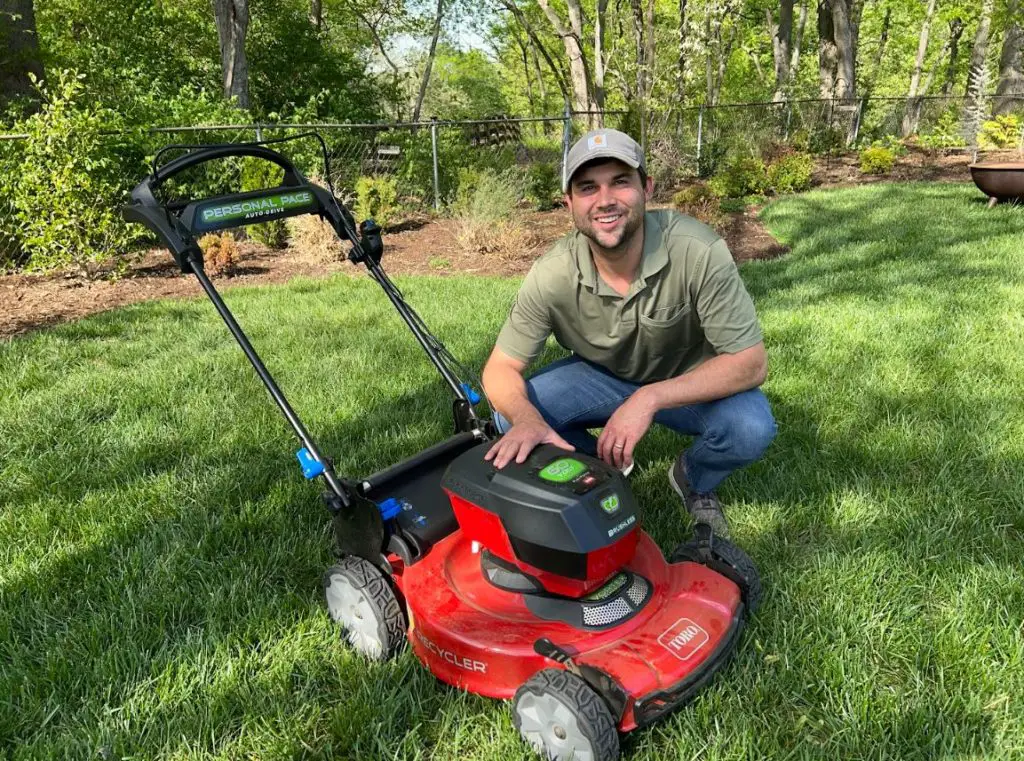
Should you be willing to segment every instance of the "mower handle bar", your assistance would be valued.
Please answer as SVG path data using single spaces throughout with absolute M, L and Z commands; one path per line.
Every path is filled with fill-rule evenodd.
M 283 169 L 285 174 L 282 184 L 292 186 L 305 183 L 305 179 L 288 158 L 278 152 L 259 145 L 233 144 L 222 144 L 193 150 L 170 161 L 165 165 L 157 167 L 156 163 L 161 155 L 172 150 L 192 147 L 172 145 L 161 149 L 153 159 L 154 168 L 151 177 L 153 181 L 152 187 L 158 187 L 172 177 L 194 166 L 214 160 L 229 157 L 247 156 L 266 160 L 277 165 Z

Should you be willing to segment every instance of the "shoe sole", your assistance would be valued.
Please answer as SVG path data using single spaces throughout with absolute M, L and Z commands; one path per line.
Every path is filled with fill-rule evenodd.
M 674 490 L 685 503 L 687 495 L 681 488 L 677 482 L 674 474 L 675 464 L 669 466 L 668 475 L 668 479 L 670 484 Z

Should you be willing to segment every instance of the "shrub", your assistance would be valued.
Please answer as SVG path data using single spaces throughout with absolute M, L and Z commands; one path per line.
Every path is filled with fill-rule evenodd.
M 695 183 L 682 188 L 673 195 L 672 200 L 673 205 L 681 209 L 690 205 L 707 200 L 715 200 L 716 196 L 708 187 L 706 183 Z
M 960 121 L 959 114 L 951 109 L 944 112 L 937 121 L 931 132 L 917 135 L 916 141 L 922 148 L 933 151 L 948 148 L 965 146 L 966 142 L 960 130 Z
M 775 194 L 802 192 L 810 187 L 814 164 L 811 156 L 803 153 L 794 153 L 782 156 L 771 163 L 767 169 L 767 186 Z
M 229 277 L 235 274 L 239 260 L 239 251 L 237 243 L 230 232 L 226 231 L 218 234 L 213 233 L 202 236 L 197 242 L 204 255 L 204 271 L 211 276 L 224 276 Z
M 451 207 L 455 228 L 455 237 L 463 248 L 469 252 L 496 254 L 502 259 L 511 260 L 527 255 L 539 244 L 540 238 L 536 232 L 528 229 L 515 218 L 513 213 L 523 194 L 513 172 L 499 173 L 491 169 L 482 170 L 464 169 L 459 172 L 459 184 L 456 197 Z
M 522 191 L 517 177 L 511 172 L 499 173 L 491 169 L 478 170 L 469 168 L 459 170 L 457 192 L 451 207 L 453 214 L 458 217 L 472 219 L 485 224 L 509 218 L 522 196 Z
M 526 189 L 525 197 L 538 211 L 545 211 L 555 208 L 557 200 L 561 195 L 561 180 L 558 166 L 552 162 L 538 162 L 530 165 L 526 173 L 525 181 Z
M 984 121 L 981 126 L 978 138 L 980 149 L 999 149 L 1014 148 L 1018 146 L 1021 136 L 1021 122 L 1019 117 L 1014 114 L 997 115 L 993 120 Z
M 896 155 L 889 149 L 882 146 L 871 146 L 861 151 L 860 156 L 860 171 L 865 174 L 871 174 L 882 175 L 887 174 L 893 169 L 896 159 Z
M 355 215 L 358 221 L 373 218 L 381 228 L 385 228 L 396 219 L 398 210 L 397 199 L 397 186 L 395 178 L 382 176 L 375 177 L 361 176 L 356 184 L 356 202 L 354 208 Z
M 7 199 L 7 215 L 14 227 L 8 238 L 16 240 L 16 247 L 9 242 L 4 247 L 22 249 L 28 270 L 43 270 L 73 266 L 86 276 L 96 275 L 99 265 L 125 250 L 145 234 L 141 225 L 129 225 L 120 217 L 119 208 L 126 200 L 123 177 L 139 173 L 140 157 L 102 133 L 123 126 L 118 116 L 100 106 L 81 104 L 82 78 L 70 72 L 58 71 L 49 87 L 38 84 L 42 108 L 14 127 L 30 137 L 22 142 L 17 172 L 0 174 L 0 197 Z
M 256 158 L 247 158 L 243 164 L 241 175 L 242 190 L 246 192 L 276 187 L 280 184 L 283 178 L 283 169 L 275 164 L 265 160 Z M 252 239 L 272 248 L 282 248 L 287 245 L 288 229 L 285 219 L 279 219 L 246 227 L 246 234 Z
M 728 223 L 728 218 L 723 209 L 724 203 L 716 197 L 705 183 L 695 183 L 682 189 L 673 195 L 672 201 L 674 206 L 684 213 L 721 232 Z
M 288 229 L 289 247 L 318 263 L 324 263 L 346 258 L 348 247 L 339 239 L 332 226 L 318 216 L 306 214 L 286 219 Z
M 766 167 L 760 159 L 744 157 L 739 157 L 730 161 L 721 172 L 710 180 L 708 185 L 713 194 L 721 198 L 736 198 L 752 195 L 762 194 L 768 190 L 768 177 Z

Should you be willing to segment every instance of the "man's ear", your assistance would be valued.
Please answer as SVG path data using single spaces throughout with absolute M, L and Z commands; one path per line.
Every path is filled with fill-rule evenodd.
M 651 200 L 653 196 L 654 184 L 653 178 L 649 174 L 646 178 L 645 186 L 644 190 L 647 202 Z

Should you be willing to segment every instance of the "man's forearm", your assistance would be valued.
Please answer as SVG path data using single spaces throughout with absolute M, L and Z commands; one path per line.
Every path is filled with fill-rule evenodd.
M 710 359 L 694 369 L 677 377 L 644 386 L 635 393 L 655 411 L 717 400 L 758 386 L 765 381 L 767 370 L 767 362 L 763 345 L 758 345 L 734 354 L 724 354 Z
M 490 404 L 508 420 L 514 424 L 530 420 L 543 421 L 542 416 L 529 400 L 526 383 L 520 372 L 508 367 L 490 367 L 485 367 L 482 382 Z

